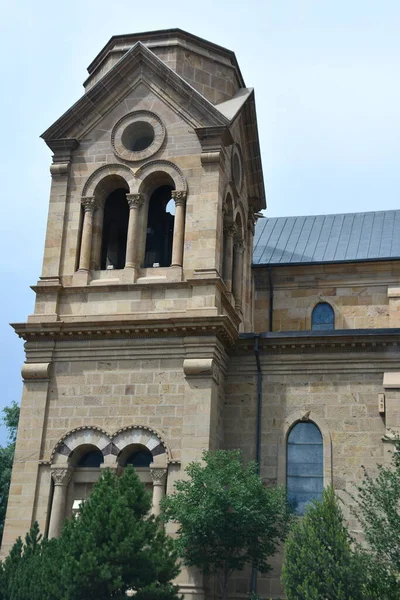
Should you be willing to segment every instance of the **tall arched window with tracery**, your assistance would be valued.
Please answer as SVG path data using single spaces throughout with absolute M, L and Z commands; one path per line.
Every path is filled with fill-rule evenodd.
M 323 440 L 321 432 L 314 422 L 309 421 L 307 422 L 299 422 L 292 427 L 287 438 L 287 490 L 288 500 L 292 505 L 297 514 L 303 514 L 308 503 L 314 500 L 318 500 L 322 498 L 323 486 Z
M 318 331 L 329 330 L 333 330 L 335 326 L 334 311 L 332 307 L 329 303 L 325 302 L 319 302 L 314 308 L 312 313 L 311 324 L 311 329 Z

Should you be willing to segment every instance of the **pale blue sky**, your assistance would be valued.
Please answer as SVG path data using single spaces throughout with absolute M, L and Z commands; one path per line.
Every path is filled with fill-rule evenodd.
M 29 286 L 35 284 L 40 274 L 50 182 L 49 167 L 52 153 L 38 136 L 82 95 L 87 66 L 112 35 L 178 27 L 235 51 L 247 86 L 255 88 L 261 146 L 269 216 L 297 215 L 389 209 L 399 208 L 400 168 L 400 77 L 400 2 L 387 0 L 240 0 L 184 0 L 156 0 L 146 3 L 123 0 L 70 0 L 63 2 L 44 0 L 0 0 L 1 16 L 0 54 L 2 82 L 0 100 L 2 142 L 1 146 L 0 175 L 3 186 L 0 228 L 0 280 L 3 284 L 0 299 L 0 373 L 2 384 L 0 407 L 20 398 L 23 346 L 9 326 L 8 322 L 23 322 L 32 311 L 34 295 Z

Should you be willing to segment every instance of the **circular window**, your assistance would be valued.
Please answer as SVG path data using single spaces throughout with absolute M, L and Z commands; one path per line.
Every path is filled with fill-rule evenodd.
M 156 153 L 161 147 L 165 138 L 165 129 L 161 121 L 155 114 L 148 111 L 136 111 L 125 116 L 117 122 L 112 131 L 112 144 L 115 154 L 122 159 L 129 161 L 141 161 Z
M 242 163 L 240 151 L 239 147 L 236 144 L 233 149 L 232 156 L 231 167 L 232 175 L 232 179 L 235 185 L 237 192 L 240 193 L 242 186 L 243 174 L 242 167 Z
M 148 148 L 154 142 L 154 130 L 151 124 L 145 121 L 138 121 L 129 125 L 123 132 L 121 140 L 126 149 L 132 152 L 139 152 Z

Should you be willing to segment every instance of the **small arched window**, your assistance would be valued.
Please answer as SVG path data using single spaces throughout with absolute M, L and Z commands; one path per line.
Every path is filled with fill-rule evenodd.
M 331 305 L 325 302 L 321 302 L 316 305 L 313 310 L 312 315 L 312 324 L 311 326 L 312 330 L 334 330 L 334 311 Z
M 298 422 L 291 430 L 287 439 L 287 488 L 288 500 L 293 507 L 297 514 L 304 514 L 305 508 L 308 503 L 313 500 L 322 498 L 323 486 L 323 441 L 321 433 L 318 427 L 313 422 Z
M 153 457 L 150 451 L 146 449 L 138 449 L 133 452 L 126 460 L 126 465 L 131 465 L 135 467 L 148 467 L 153 461 Z

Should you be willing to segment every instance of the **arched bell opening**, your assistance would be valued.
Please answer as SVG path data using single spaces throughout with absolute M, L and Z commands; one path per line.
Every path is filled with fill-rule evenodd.
M 118 456 L 118 464 L 122 469 L 129 465 L 133 466 L 135 469 L 141 482 L 145 485 L 147 491 L 152 492 L 153 485 L 152 484 L 152 480 L 150 472 L 150 465 L 153 461 L 153 456 L 149 449 L 145 446 L 140 444 L 130 444 L 123 449 Z
M 154 190 L 149 199 L 144 261 L 143 267 L 167 267 L 171 265 L 175 212 L 175 204 L 171 196 L 174 187 L 171 185 L 162 185 Z
M 100 267 L 102 270 L 109 269 L 123 269 L 125 265 L 129 216 L 129 207 L 126 198 L 126 189 L 120 188 L 110 193 L 105 201 L 102 233 L 101 256 L 101 263 Z
M 71 481 L 68 490 L 68 495 L 66 505 L 66 516 L 70 516 L 72 513 L 76 513 L 82 503 L 89 498 L 94 486 L 101 474 L 101 466 L 104 462 L 104 457 L 102 452 L 97 446 L 90 444 L 82 444 L 75 449 L 69 457 L 68 462 L 72 472 Z

